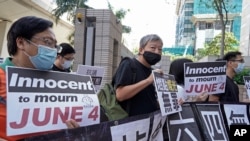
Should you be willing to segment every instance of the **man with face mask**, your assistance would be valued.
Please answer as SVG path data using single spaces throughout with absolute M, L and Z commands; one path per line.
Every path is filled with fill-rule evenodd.
M 11 26 L 8 32 L 7 37 L 7 46 L 10 57 L 6 58 L 4 63 L 0 64 L 0 126 L 0 140 L 5 140 L 12 141 L 22 139 L 33 136 L 37 135 L 44 134 L 44 132 L 40 133 L 26 134 L 25 135 L 7 136 L 6 131 L 6 120 L 7 116 L 6 105 L 6 74 L 5 69 L 6 71 L 6 66 L 15 66 L 19 67 L 36 69 L 43 70 L 49 70 L 51 69 L 56 58 L 57 52 L 57 43 L 55 35 L 52 29 L 53 23 L 50 21 L 40 18 L 32 16 L 26 16 L 28 17 L 23 17 L 14 22 Z M 73 122 L 71 123 L 72 120 L 66 121 L 66 122 L 66 123 L 69 128 L 75 127 L 79 126 Z M 71 126 L 68 125 L 70 123 Z
M 244 68 L 245 64 L 244 65 L 244 60 L 241 52 L 236 51 L 234 52 L 229 52 L 226 54 L 224 56 L 222 60 L 226 60 L 227 62 L 227 66 L 226 73 L 227 77 L 226 81 L 225 92 L 221 94 L 217 94 L 211 95 L 209 97 L 209 101 L 218 102 L 216 101 L 225 102 L 239 102 L 239 90 L 237 84 L 236 85 L 233 79 L 236 74 L 241 72 Z
M 62 43 L 59 45 L 58 54 L 57 52 L 57 57 L 53 65 L 52 70 L 56 71 L 67 72 L 71 72 L 71 66 L 73 62 L 74 58 L 75 52 L 74 48 L 69 44 L 67 43 Z
M 122 61 L 117 70 L 117 72 L 114 78 L 114 86 L 116 89 L 116 97 L 119 102 L 123 108 L 127 110 L 129 116 L 131 116 L 150 113 L 159 109 L 154 84 L 153 86 L 154 78 L 153 80 L 152 70 L 151 66 L 154 65 L 161 60 L 162 48 L 163 44 L 162 40 L 158 35 L 154 34 L 150 34 L 141 38 L 138 56 L 139 57 L 131 59 L 136 67 L 135 74 L 136 72 L 136 76 L 133 82 L 133 73 L 129 59 Z M 164 73 L 159 69 L 154 70 L 160 73 Z M 129 101 L 130 108 L 128 109 L 126 108 Z

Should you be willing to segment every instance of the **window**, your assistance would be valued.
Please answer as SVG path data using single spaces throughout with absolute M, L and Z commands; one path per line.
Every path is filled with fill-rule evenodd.
M 193 15 L 193 11 L 185 11 L 185 16 L 192 16 Z
M 193 23 L 189 20 L 185 20 L 184 23 L 185 24 L 191 24 Z
M 206 23 L 206 29 L 213 29 L 213 23 Z
M 193 32 L 193 28 L 184 28 L 184 32 L 188 33 Z
M 206 22 L 202 21 L 200 22 L 199 23 L 199 30 L 205 30 L 206 28 Z
M 193 8 L 193 3 L 186 3 L 185 6 L 185 8 Z

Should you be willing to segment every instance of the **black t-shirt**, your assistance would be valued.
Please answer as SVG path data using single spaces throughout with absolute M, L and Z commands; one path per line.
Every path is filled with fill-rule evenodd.
M 71 72 L 71 70 L 69 69 L 63 69 L 65 70 L 58 68 L 54 63 L 52 69 L 54 71 L 67 72 Z
M 222 102 L 231 102 L 235 103 L 239 102 L 239 89 L 238 87 L 233 80 L 234 79 L 232 79 L 227 76 L 226 80 L 225 93 L 216 95 L 219 96 L 219 101 Z
M 156 97 L 155 87 L 151 84 L 133 97 L 120 103 L 123 108 L 127 110 L 127 105 L 129 102 L 129 116 L 132 116 L 137 115 L 150 113 L 159 109 Z M 116 88 L 120 86 L 124 86 L 133 84 L 145 79 L 151 74 L 152 70 L 152 69 L 146 67 L 137 60 L 133 58 L 134 65 L 136 66 L 135 72 L 136 72 L 135 82 L 133 82 L 133 71 L 129 60 L 126 60 L 122 61 L 117 70 L 114 81 L 114 85 Z

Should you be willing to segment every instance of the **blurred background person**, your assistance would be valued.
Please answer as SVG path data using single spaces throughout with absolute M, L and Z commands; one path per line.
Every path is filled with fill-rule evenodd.
M 52 70 L 56 71 L 67 72 L 72 72 L 71 67 L 73 63 L 75 54 L 75 50 L 70 44 L 66 43 L 61 43 L 58 50 L 56 59 L 53 65 Z
M 237 51 L 232 51 L 234 52 L 228 52 L 228 53 L 224 55 L 223 60 L 227 61 L 226 75 L 227 75 L 225 88 L 225 92 L 220 94 L 214 94 L 209 96 L 209 101 L 216 102 L 234 102 L 238 103 L 239 101 L 239 90 L 238 86 L 234 81 L 233 79 L 237 73 L 241 73 L 243 70 L 245 65 L 244 63 L 244 59 L 241 52 Z M 221 61 L 217 59 L 216 61 Z
M 193 61 L 189 59 L 185 58 L 181 58 L 179 59 L 173 60 L 170 65 L 169 74 L 174 75 L 177 85 L 178 93 L 177 91 L 177 96 L 179 100 L 179 103 L 182 104 L 183 102 L 187 102 L 204 101 L 208 100 L 208 94 L 205 93 L 207 92 L 204 92 L 196 96 L 187 96 L 185 95 L 184 84 L 184 64 L 187 63 L 192 63 Z

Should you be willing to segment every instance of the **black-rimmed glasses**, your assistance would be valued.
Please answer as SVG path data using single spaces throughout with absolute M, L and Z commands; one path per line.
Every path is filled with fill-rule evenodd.
M 244 63 L 244 59 L 237 60 L 235 59 L 234 60 L 230 60 L 230 61 L 241 62 L 239 63 Z

